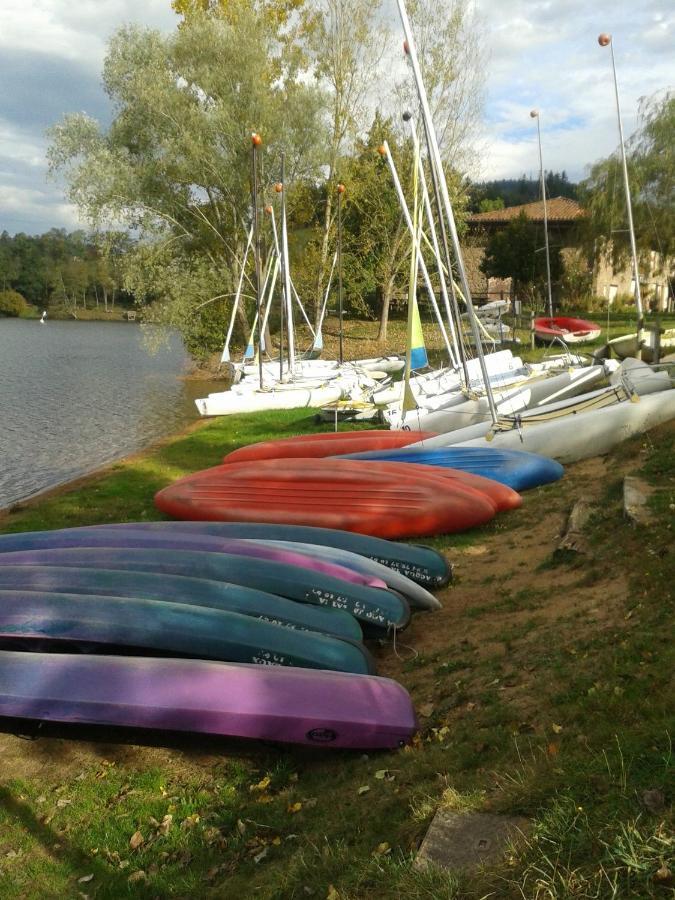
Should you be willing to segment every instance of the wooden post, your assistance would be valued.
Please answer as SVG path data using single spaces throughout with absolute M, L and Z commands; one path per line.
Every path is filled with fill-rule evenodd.
M 531 349 L 535 349 L 536 342 L 535 339 L 535 330 L 534 323 L 535 315 L 533 309 L 530 312 L 530 343 Z

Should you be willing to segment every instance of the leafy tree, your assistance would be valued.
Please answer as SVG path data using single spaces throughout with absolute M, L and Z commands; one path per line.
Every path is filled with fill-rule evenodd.
M 344 254 L 346 298 L 351 305 L 371 316 L 379 315 L 380 321 L 378 340 L 386 341 L 389 310 L 396 286 L 407 269 L 406 262 L 410 248 L 410 240 L 386 161 L 380 155 L 379 148 L 383 140 L 387 139 L 404 185 L 413 166 L 410 146 L 398 140 L 391 120 L 377 114 L 365 139 L 358 142 L 353 155 L 344 168 L 347 189 L 345 207 L 345 250 Z
M 316 250 L 309 248 L 316 261 L 316 275 L 313 296 L 316 317 L 321 307 L 325 283 L 328 276 L 330 248 L 335 222 L 335 197 L 341 160 L 367 121 L 368 101 L 373 89 L 373 72 L 377 68 L 383 52 L 384 40 L 382 29 L 374 23 L 380 0 L 315 0 L 314 4 L 304 12 L 304 27 L 308 46 L 317 79 L 327 93 L 329 101 L 325 116 L 328 135 L 325 165 L 327 174 L 320 233 L 315 235 Z
M 255 130 L 265 137 L 262 151 L 265 171 L 277 173 L 281 153 L 285 151 L 289 177 L 305 178 L 316 174 L 322 100 L 320 93 L 300 78 L 299 59 L 282 47 L 280 29 L 241 2 L 234 17 L 194 13 L 170 36 L 134 27 L 121 28 L 111 40 L 102 78 L 115 109 L 115 117 L 108 131 L 85 115 L 70 115 L 51 130 L 50 170 L 66 175 L 70 198 L 97 229 L 122 225 L 135 230 L 141 240 L 124 258 L 125 285 L 142 302 L 163 298 L 148 314 L 200 334 L 209 303 L 231 296 L 250 219 L 250 136 Z M 179 270 L 186 276 L 178 280 L 189 289 L 163 294 L 168 285 L 176 283 Z M 226 329 L 223 315 L 218 342 Z
M 675 252 L 675 226 L 672 213 L 675 202 L 675 149 L 673 139 L 675 132 L 675 93 L 666 93 L 642 100 L 640 111 L 640 126 L 628 141 L 627 156 L 636 239 L 639 253 L 645 254 L 652 250 L 659 250 L 664 260 Z M 582 183 L 582 203 L 590 212 L 586 236 L 589 247 L 599 246 L 611 254 L 616 265 L 623 265 L 630 256 L 629 237 L 627 231 L 627 212 L 620 152 L 617 152 L 593 165 L 588 178 Z
M 24 297 L 18 292 L 11 290 L 0 291 L 0 316 L 11 317 L 16 317 L 27 314 L 28 309 L 28 305 Z
M 494 199 L 484 198 L 479 201 L 478 212 L 486 212 L 500 210 L 504 209 L 505 207 L 504 201 L 502 197 L 498 197 Z
M 542 226 L 528 219 L 523 212 L 506 227 L 492 234 L 487 242 L 481 269 L 487 277 L 513 278 L 515 296 L 525 293 L 533 302 L 536 294 L 544 295 L 547 280 L 545 252 L 539 252 L 543 243 Z M 562 272 L 562 261 L 559 249 L 551 246 L 550 253 L 551 278 L 554 283 L 560 279 Z

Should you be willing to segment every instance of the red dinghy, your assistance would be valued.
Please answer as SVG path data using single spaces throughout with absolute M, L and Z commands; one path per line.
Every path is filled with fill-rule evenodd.
M 154 501 L 161 511 L 179 519 L 274 523 L 334 528 L 391 539 L 460 531 L 486 523 L 496 514 L 497 502 L 481 492 L 455 478 L 420 471 L 412 475 L 409 465 L 356 460 L 288 459 L 283 461 L 267 460 L 218 466 L 181 479 L 158 493 Z
M 534 329 L 536 338 L 545 342 L 550 342 L 557 338 L 561 339 L 566 343 L 577 343 L 591 341 L 600 336 L 601 328 L 596 323 L 580 319 L 568 317 L 546 317 L 534 319 Z
M 270 441 L 259 442 L 237 449 L 226 456 L 223 462 L 230 463 L 277 458 L 317 458 L 378 450 L 397 449 L 436 436 L 433 432 L 415 432 L 380 430 L 364 430 L 343 432 L 302 435 Z

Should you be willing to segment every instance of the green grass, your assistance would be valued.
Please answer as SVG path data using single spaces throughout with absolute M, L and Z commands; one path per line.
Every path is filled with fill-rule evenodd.
M 498 577 L 481 577 L 479 555 L 463 578 L 475 586 L 476 597 L 441 635 L 432 617 L 420 617 L 416 658 L 394 664 L 391 649 L 384 654 L 422 713 L 420 732 L 413 746 L 397 754 L 327 752 L 193 740 L 159 750 L 49 739 L 22 743 L 0 737 L 10 753 L 0 772 L 0 879 L 3 897 L 123 897 L 402 898 L 591 898 L 672 896 L 666 873 L 673 870 L 672 810 L 672 586 L 675 581 L 672 547 L 674 455 L 672 428 L 622 446 L 609 459 L 609 469 L 628 461 L 661 489 L 653 503 L 658 519 L 641 532 L 623 523 L 616 474 L 607 478 L 601 514 L 589 523 L 586 536 L 594 552 L 584 571 L 566 557 L 530 573 L 524 587 L 508 584 L 516 571 L 508 549 Z M 157 517 L 151 495 L 178 476 L 213 464 L 239 444 L 319 429 L 304 410 L 214 421 L 65 492 L 15 509 L 0 524 L 5 532 Z M 533 824 L 525 845 L 514 848 L 503 865 L 470 874 L 415 871 L 411 859 L 436 809 L 442 805 L 528 816 Z M 576 477 L 572 470 L 563 482 L 528 496 L 522 509 L 485 528 L 432 542 L 452 556 L 473 544 L 518 545 L 532 524 L 542 521 Z M 620 574 L 630 585 L 626 602 L 601 594 L 603 608 L 597 615 L 555 607 L 571 591 L 580 597 Z M 663 804 L 645 807 L 644 792 L 658 792 Z

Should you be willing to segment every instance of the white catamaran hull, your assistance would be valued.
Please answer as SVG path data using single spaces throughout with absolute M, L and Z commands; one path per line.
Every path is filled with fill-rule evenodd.
M 340 399 L 343 395 L 343 388 L 337 384 L 317 388 L 286 391 L 248 391 L 244 393 L 227 392 L 194 401 L 201 416 L 214 416 L 275 410 L 311 407 L 320 407 Z
M 475 446 L 522 450 L 547 456 L 562 463 L 570 463 L 607 453 L 623 441 L 675 418 L 675 390 L 671 389 L 640 398 L 637 402 L 625 401 L 599 409 L 594 409 L 525 427 L 522 431 L 512 430 L 495 434 L 490 442 L 484 437 L 462 442 L 462 446 Z
M 628 334 L 613 339 L 608 342 L 609 347 L 613 350 L 618 357 L 622 359 L 635 356 L 637 349 L 637 334 Z M 644 341 L 642 349 L 642 356 L 645 361 L 650 362 L 653 360 L 655 353 L 655 335 L 651 332 L 644 331 Z M 660 344 L 661 350 L 667 353 L 669 349 L 675 347 L 675 329 L 667 329 L 660 337 Z
M 494 395 L 497 412 L 501 415 L 511 415 L 540 406 L 580 395 L 605 377 L 603 366 L 592 366 L 547 378 L 537 377 L 513 389 Z M 481 422 L 490 422 L 489 404 L 485 397 L 457 402 L 434 411 L 424 410 L 414 410 L 390 420 L 391 427 L 445 433 Z

